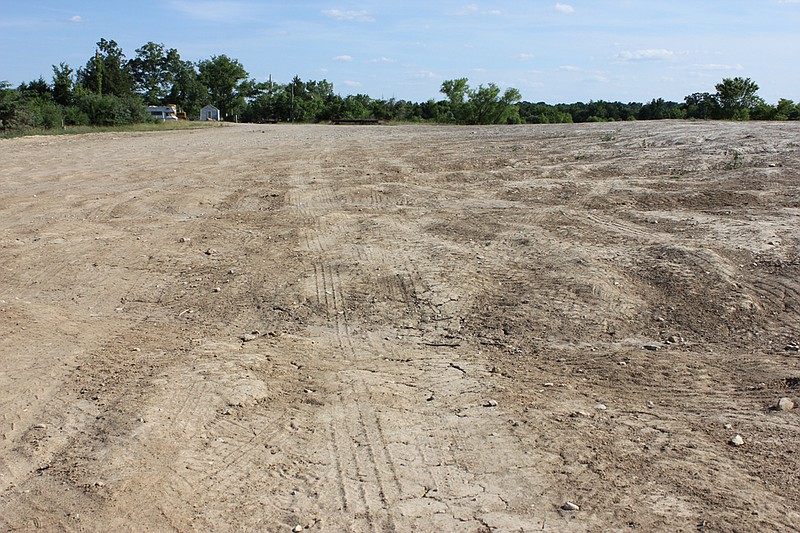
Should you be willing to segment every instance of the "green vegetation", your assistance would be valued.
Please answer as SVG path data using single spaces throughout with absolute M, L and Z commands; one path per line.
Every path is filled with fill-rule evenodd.
M 759 86 L 748 78 L 726 78 L 715 86 L 716 93 L 692 93 L 680 103 L 654 99 L 647 103 L 594 101 L 552 105 L 522 101 L 520 92 L 513 88 L 502 90 L 493 83 L 471 89 L 466 78 L 443 81 L 440 91 L 446 98 L 418 103 L 405 100 L 375 99 L 363 94 L 340 97 L 329 81 L 304 81 L 297 76 L 287 83 L 256 83 L 239 61 L 221 54 L 195 63 L 182 60 L 178 51 L 150 41 L 136 50 L 136 56 L 128 60 L 115 40 L 100 39 L 94 55 L 76 70 L 63 62 L 53 68 L 52 82 L 40 78 L 13 88 L 7 82 L 0 82 L 0 128 L 5 135 L 26 132 L 77 130 L 82 127 L 119 127 L 150 122 L 146 105 L 174 105 L 190 119 L 198 119 L 203 105 L 212 104 L 218 108 L 225 120 L 255 122 L 320 122 L 341 119 L 373 119 L 407 123 L 425 122 L 459 124 L 536 124 L 674 119 L 761 120 L 800 120 L 800 105 L 783 98 L 773 107 L 757 95 Z

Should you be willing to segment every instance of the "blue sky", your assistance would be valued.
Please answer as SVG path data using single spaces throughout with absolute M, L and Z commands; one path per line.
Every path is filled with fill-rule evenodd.
M 53 65 L 64 61 L 74 68 L 85 66 L 101 37 L 116 40 L 128 58 L 135 57 L 135 50 L 150 40 L 178 50 L 184 60 L 196 61 L 223 54 L 239 60 L 253 79 L 287 82 L 294 76 L 333 82 L 336 93 L 419 101 L 444 97 L 438 92 L 443 80 L 467 77 L 473 87 L 491 82 L 520 90 L 525 100 L 553 103 L 596 100 L 645 101 L 658 97 L 676 101 L 693 92 L 712 92 L 722 77 L 750 77 L 760 85 L 759 95 L 772 104 L 785 97 L 800 102 L 800 0 L 561 0 L 465 0 L 409 1 L 345 0 L 334 1 L 182 0 L 136 1 L 0 0 L 0 78 L 14 85 L 43 76 L 50 81 Z

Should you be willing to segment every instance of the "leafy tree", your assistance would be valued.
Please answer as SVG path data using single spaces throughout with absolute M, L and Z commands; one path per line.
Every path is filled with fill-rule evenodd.
M 726 78 L 720 83 L 715 86 L 717 92 L 716 96 L 722 111 L 722 116 L 726 118 L 740 120 L 747 120 L 749 117 L 750 110 L 760 105 L 764 101 L 757 94 L 759 88 L 757 84 L 748 78 L 735 77 L 737 78 Z
M 200 115 L 200 109 L 210 102 L 209 90 L 202 82 L 199 77 L 195 64 L 189 61 L 179 61 L 174 65 L 173 82 L 170 92 L 166 98 L 168 102 L 175 104 L 186 113 L 188 117 L 197 119 Z
M 253 83 L 247 79 L 249 75 L 242 65 L 236 60 L 224 55 L 212 56 L 211 59 L 200 61 L 198 65 L 200 82 L 207 87 L 211 102 L 220 109 L 222 117 L 230 117 L 242 111 L 246 103 L 246 98 L 252 93 Z
M 515 106 L 521 99 L 521 93 L 516 88 L 509 88 L 501 96 L 499 87 L 493 83 L 489 83 L 485 88 L 482 84 L 475 90 L 469 92 L 470 99 L 471 121 L 477 124 L 489 124 L 520 123 L 519 108 Z
M 685 97 L 685 109 L 687 118 L 712 119 L 721 117 L 721 108 L 717 96 L 706 92 L 701 93 L 694 93 Z
M 0 121 L 3 131 L 6 131 L 15 125 L 15 118 L 19 103 L 20 97 L 18 91 L 10 88 L 10 84 L 5 81 L 0 81 Z
M 136 50 L 136 57 L 128 62 L 128 66 L 136 92 L 142 95 L 146 103 L 152 105 L 164 104 L 171 91 L 177 75 L 181 67 L 180 54 L 174 49 L 165 49 L 164 44 L 149 42 Z
M 100 95 L 104 94 L 124 97 L 132 94 L 132 82 L 124 60 L 125 56 L 116 41 L 102 38 L 97 44 L 95 56 L 87 61 L 86 67 L 78 70 L 78 82 L 86 89 Z
M 74 83 L 74 71 L 66 63 L 62 62 L 57 66 L 53 65 L 53 97 L 56 103 L 63 106 L 69 106 L 72 102 L 72 94 Z

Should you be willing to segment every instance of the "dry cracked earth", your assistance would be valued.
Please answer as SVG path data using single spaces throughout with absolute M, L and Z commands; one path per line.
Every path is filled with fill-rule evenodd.
M 800 529 L 800 408 L 789 408 L 800 399 L 800 123 L 665 122 L 484 127 L 242 125 L 149 133 L 113 133 L 0 140 L 0 529 L 6 531 L 456 531 L 788 531 Z

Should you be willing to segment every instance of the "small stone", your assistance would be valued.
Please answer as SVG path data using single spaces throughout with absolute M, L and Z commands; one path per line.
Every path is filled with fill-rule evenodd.
M 800 344 L 794 343 L 790 343 L 785 346 L 785 350 L 788 351 L 792 351 L 796 352 L 800 351 Z
M 779 400 L 777 404 L 777 410 L 783 411 L 787 411 L 792 409 L 795 407 L 795 403 L 791 399 L 784 397 Z
M 737 434 L 737 435 L 730 439 L 729 443 L 733 446 L 738 447 L 744 445 L 744 440 L 742 436 Z
M 654 408 L 655 405 L 653 401 L 647 401 L 647 403 L 646 403 L 648 408 Z
M 296 525 L 293 529 L 294 532 L 297 533 L 302 532 L 304 528 L 302 525 Z
M 191 239 L 187 237 L 181 237 L 179 240 L 179 242 L 183 243 L 187 243 L 191 242 Z
M 568 501 L 561 506 L 561 510 L 568 511 L 578 511 L 580 510 L 580 506 L 572 502 Z
M 498 402 L 496 400 L 490 399 L 484 404 L 484 407 L 496 407 L 498 406 Z
M 215 287 L 213 290 L 214 293 L 218 293 L 221 292 L 221 288 L 219 287 Z
M 659 350 L 659 346 L 652 344 L 648 344 L 643 346 L 643 349 L 650 351 L 657 351 Z
M 555 384 L 551 382 L 547 382 L 542 385 L 545 387 L 553 387 L 554 385 Z
M 42 423 L 38 423 L 40 424 L 36 424 L 32 427 L 35 429 L 47 429 L 47 425 Z
M 211 256 L 212 255 L 216 254 L 217 252 L 215 249 L 211 248 L 210 248 L 206 250 L 205 255 Z
M 723 425 L 724 429 L 729 430 L 733 429 L 733 428 L 732 424 L 728 423 L 727 423 Z

